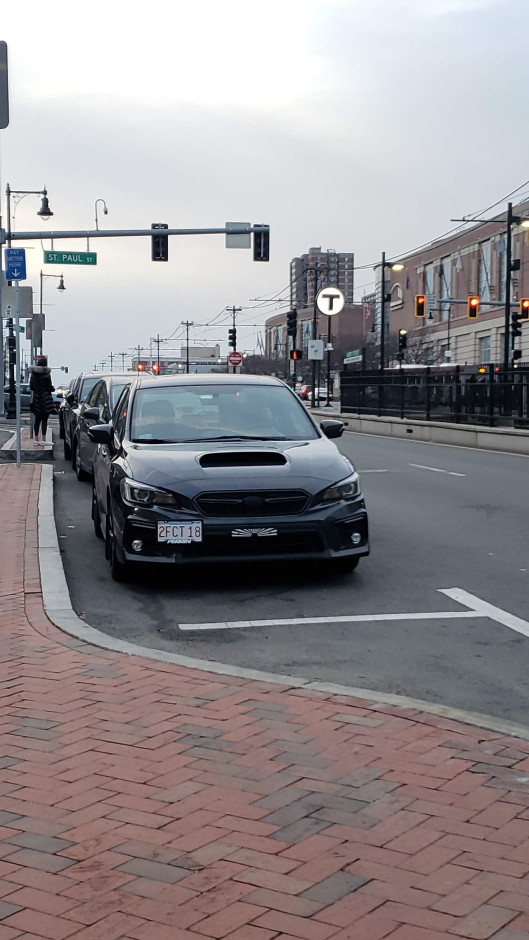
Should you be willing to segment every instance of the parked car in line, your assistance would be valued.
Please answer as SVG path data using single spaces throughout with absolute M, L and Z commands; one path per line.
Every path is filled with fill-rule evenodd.
M 101 377 L 102 373 L 98 372 L 85 372 L 77 375 L 72 381 L 64 403 L 61 407 L 60 422 L 60 429 L 63 440 L 64 458 L 71 461 L 72 453 L 72 443 L 79 414 L 80 408 L 87 398 L 94 386 Z
M 78 480 L 86 480 L 92 476 L 92 462 L 96 446 L 88 435 L 88 429 L 94 425 L 108 423 L 114 408 L 123 390 L 130 382 L 133 376 L 131 372 L 110 372 L 102 375 L 92 388 L 86 400 L 79 405 L 77 421 L 71 437 L 72 466 L 76 473 Z
M 21 411 L 29 411 L 31 402 L 32 394 L 29 384 L 21 383 L 20 388 Z M 7 408 L 10 395 L 10 388 L 8 383 L 4 387 L 4 408 Z
M 345 426 L 340 421 L 324 420 L 318 425 L 296 395 L 282 381 L 269 376 L 199 374 L 134 379 L 122 394 L 109 423 L 90 426 L 86 431 L 97 448 L 93 460 L 92 516 L 95 534 L 104 539 L 113 579 L 124 581 L 139 563 L 187 566 L 206 562 L 291 561 L 323 560 L 342 570 L 354 570 L 361 556 L 369 554 L 368 519 L 358 475 L 349 460 L 340 453 L 331 439 L 342 435 Z

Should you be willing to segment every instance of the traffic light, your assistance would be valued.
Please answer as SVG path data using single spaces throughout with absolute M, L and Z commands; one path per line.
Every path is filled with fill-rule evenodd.
M 231 327 L 228 331 L 228 346 L 236 350 L 236 329 Z
M 424 318 L 426 314 L 426 295 L 415 295 L 415 318 Z
M 403 329 L 399 329 L 398 336 L 398 350 L 399 354 L 403 354 L 407 346 L 407 330 Z
M 161 370 L 161 366 L 157 363 L 153 363 L 152 367 L 152 371 L 154 374 L 158 374 Z
M 512 357 L 513 361 L 520 359 L 522 355 L 522 351 L 519 349 L 515 349 L 517 350 L 513 350 Z
M 151 237 L 151 246 L 152 252 L 151 256 L 153 261 L 168 261 L 168 236 L 161 234 L 159 232 Z M 151 229 L 158 230 L 168 229 L 168 224 L 164 223 L 151 223 Z
M 468 296 L 467 303 L 467 318 L 473 319 L 477 319 L 479 311 L 479 296 L 475 295 L 470 295 L 472 296 Z
M 290 359 L 295 360 L 301 360 L 303 357 L 303 351 L 298 349 L 294 349 L 290 351 Z
M 253 261 L 262 261 L 269 262 L 269 249 L 270 235 L 269 228 L 268 226 L 262 231 L 254 232 L 253 237 Z
M 291 337 L 295 338 L 297 334 L 297 310 L 292 308 L 287 314 L 286 322 L 287 324 L 287 335 Z
M 522 318 L 522 314 L 518 312 L 511 312 L 511 334 L 513 337 L 522 335 L 521 325 Z
M 142 372 L 146 371 L 147 366 L 146 362 L 142 361 L 138 361 L 137 366 L 137 370 L 138 372 Z
M 520 320 L 523 321 L 529 320 L 529 298 L 522 298 L 520 301 Z

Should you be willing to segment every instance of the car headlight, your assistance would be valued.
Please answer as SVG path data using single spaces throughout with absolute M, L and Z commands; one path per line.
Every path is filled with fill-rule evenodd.
M 178 506 L 178 501 L 174 494 L 168 491 L 144 484 L 129 478 L 123 478 L 120 483 L 120 490 L 123 501 L 129 505 L 137 507 L 137 506 L 150 507 L 157 505 L 167 505 Z
M 355 498 L 360 492 L 359 475 L 355 472 L 342 480 L 324 490 L 320 496 L 320 501 L 327 502 L 343 500 L 349 500 Z

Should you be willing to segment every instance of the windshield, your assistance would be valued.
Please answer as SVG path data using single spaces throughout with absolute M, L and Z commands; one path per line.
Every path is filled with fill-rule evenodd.
M 185 385 L 138 389 L 134 398 L 131 423 L 131 440 L 141 442 L 195 442 L 217 440 L 300 440 L 316 439 L 319 435 L 301 402 L 285 387 L 277 385 L 212 384 L 210 385 Z

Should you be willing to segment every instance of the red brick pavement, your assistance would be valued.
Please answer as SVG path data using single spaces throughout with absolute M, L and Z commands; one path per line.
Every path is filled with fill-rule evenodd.
M 0 646 L 2 666 L 0 684 L 0 939 L 37 938 L 88 940 L 277 940 L 441 940 L 523 940 L 529 933 L 529 743 L 413 711 L 174 666 L 98 649 L 63 634 L 49 622 L 43 611 L 38 570 L 36 518 L 40 467 L 0 466 Z

